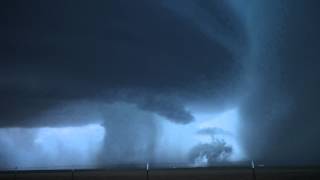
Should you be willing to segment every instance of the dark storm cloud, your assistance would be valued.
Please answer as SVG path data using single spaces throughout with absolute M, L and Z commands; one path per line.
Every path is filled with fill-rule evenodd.
M 231 0 L 226 1 L 224 0 L 184 0 L 183 3 L 181 1 L 161 0 L 162 4 L 169 9 L 173 10 L 177 16 L 182 18 L 189 19 L 189 22 L 193 24 L 199 28 L 203 33 L 207 34 L 208 38 L 212 38 L 213 40 L 218 42 L 222 44 L 227 48 L 235 52 L 242 54 L 246 51 L 247 36 L 246 35 L 245 28 L 243 28 L 243 21 L 241 21 L 241 16 L 242 14 L 235 10 L 235 6 L 240 6 L 236 3 L 239 3 Z M 241 56 L 238 56 L 239 60 L 241 60 Z M 242 3 L 244 4 L 244 2 L 239 2 Z M 237 55 L 236 53 L 233 55 Z
M 245 48 L 245 35 L 242 23 L 225 3 L 211 3 L 207 1 L 185 4 L 190 10 L 195 9 L 199 17 L 181 11 L 183 7 L 167 5 L 164 1 L 136 1 L 124 0 L 94 1 L 35 1 L 1 1 L 0 32 L 0 52 L 0 127 L 11 127 L 76 126 L 83 124 L 100 123 L 105 127 L 106 133 L 100 154 L 97 155 L 97 164 L 102 165 L 117 163 L 142 163 L 162 157 L 155 157 L 154 149 L 158 134 L 155 113 L 177 123 L 187 123 L 195 119 L 186 105 L 196 99 L 221 99 L 221 91 L 229 98 L 235 96 L 241 73 L 239 57 L 242 53 L 233 45 L 240 44 Z M 226 18 L 229 23 L 224 23 Z
M 90 2 L 86 1 L 42 1 L 0 1 L 0 8 L 0 126 L 58 126 L 95 122 L 102 117 L 112 142 L 105 142 L 105 146 L 114 146 L 108 152 L 117 157 L 122 157 L 129 152 L 124 150 L 126 139 L 130 138 L 132 160 L 146 160 L 138 152 L 144 152 L 151 156 L 155 126 L 153 112 L 175 122 L 187 123 L 195 118 L 185 105 L 198 98 L 219 106 L 224 98 L 238 98 L 242 100 L 240 107 L 242 142 L 249 158 L 275 164 L 301 164 L 320 163 L 319 127 L 319 101 L 320 83 L 319 68 L 320 30 L 318 10 L 319 2 L 315 0 L 305 1 L 287 0 L 257 1 L 243 0 L 246 6 L 230 1 L 187 0 L 183 1 L 143 1 L 115 0 Z M 124 102 L 123 111 L 112 112 L 116 102 Z M 134 129 L 145 129 L 151 137 L 146 139 Z M 142 151 L 135 149 L 143 146 L 148 147 Z M 211 144 L 200 148 L 211 149 Z
M 173 121 L 185 123 L 193 119 L 191 113 L 185 109 L 183 102 L 177 96 L 187 99 L 196 96 L 213 96 L 226 87 L 233 89 L 235 85 L 230 85 L 240 72 L 237 59 L 238 52 L 224 43 L 223 38 L 234 37 L 234 44 L 242 41 L 245 35 L 239 19 L 228 10 L 227 5 L 223 6 L 223 11 L 216 5 L 205 1 L 193 8 L 199 9 L 211 6 L 210 13 L 203 11 L 207 19 L 202 21 L 200 27 L 197 22 L 198 18 L 181 18 L 185 15 L 179 11 L 179 6 L 169 10 L 159 2 L 139 1 L 116 1 L 97 1 L 93 2 L 83 1 L 1 1 L 1 58 L 0 77 L 1 115 L 1 126 L 25 126 L 41 113 L 68 103 L 84 99 L 90 101 L 129 101 L 137 104 L 142 109 L 155 112 Z M 158 96 L 170 96 L 175 98 L 159 100 Z M 128 91 L 133 98 L 127 98 L 128 94 L 122 95 L 121 91 Z M 206 31 L 206 26 L 216 28 L 216 31 Z M 233 23 L 228 24 L 220 17 L 225 17 Z M 151 98 L 145 98 L 142 92 L 148 94 Z M 228 33 L 223 33 L 224 29 L 229 29 Z M 209 17 L 217 17 L 213 21 Z M 208 6 L 202 3 L 209 3 Z M 200 10 L 198 14 L 202 16 Z
M 252 3 L 252 9 L 249 20 L 251 24 L 252 40 L 252 49 L 249 61 L 251 61 L 248 73 L 250 75 L 248 96 L 242 107 L 243 123 L 242 121 L 243 140 L 248 156 L 254 159 L 263 161 L 264 163 L 288 165 L 294 165 L 319 164 L 320 160 L 319 150 L 320 152 L 319 135 L 320 123 L 319 104 L 320 80 L 319 71 L 320 65 L 319 61 L 320 53 L 320 38 L 319 34 L 320 30 L 319 17 L 319 1 L 261 1 Z
M 144 99 L 143 101 L 139 103 L 139 107 L 145 110 L 153 111 L 154 112 L 158 112 L 159 115 L 166 117 L 169 119 L 182 123 L 187 123 L 193 120 L 194 119 L 191 113 L 187 110 L 185 108 L 181 102 L 180 104 L 178 100 L 174 101 L 173 97 L 169 98 L 165 96 L 152 96 L 154 97 Z

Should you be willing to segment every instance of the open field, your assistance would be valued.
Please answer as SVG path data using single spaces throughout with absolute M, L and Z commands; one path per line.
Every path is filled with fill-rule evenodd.
M 252 168 L 242 167 L 223 167 L 219 168 L 182 168 L 160 169 L 152 169 L 148 171 L 141 169 L 126 170 L 124 169 L 115 170 L 110 169 L 82 170 L 47 170 L 25 171 L 0 171 L 0 180 L 38 180 L 42 179 L 49 180 L 105 180 L 109 179 L 122 180 L 169 180 L 173 179 L 192 180 L 244 180 L 316 180 L 320 180 L 320 167 L 316 167 L 286 168 L 282 167 L 266 168 L 255 168 L 255 176 Z

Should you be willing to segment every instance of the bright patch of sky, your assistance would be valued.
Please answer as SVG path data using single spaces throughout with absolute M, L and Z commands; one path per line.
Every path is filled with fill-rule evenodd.
M 167 159 L 177 159 L 177 162 L 185 163 L 189 152 L 194 146 L 203 143 L 210 143 L 212 140 L 212 136 L 208 134 L 200 134 L 199 131 L 210 128 L 219 128 L 229 133 L 227 134 L 218 134 L 213 137 L 224 140 L 228 145 L 232 146 L 233 152 L 230 158 L 230 161 L 237 161 L 241 160 L 246 157 L 243 152 L 239 143 L 238 129 L 239 121 L 239 116 L 237 107 L 220 113 L 194 113 L 195 119 L 197 119 L 193 122 L 188 124 L 178 124 L 168 121 L 162 121 L 161 126 L 162 132 L 162 136 L 160 137 L 157 150 L 159 154 L 163 156 Z
M 8 128 L 0 129 L 0 142 L 3 146 L 2 149 L 6 157 L 11 157 L 8 167 L 22 169 L 44 169 L 48 168 L 52 169 L 75 168 L 81 168 L 81 166 L 90 166 L 92 162 L 95 162 L 96 155 L 100 149 L 104 138 L 105 132 L 104 127 L 96 124 L 88 124 L 90 125 L 75 127 L 63 127 L 55 128 L 48 127 L 42 128 Z

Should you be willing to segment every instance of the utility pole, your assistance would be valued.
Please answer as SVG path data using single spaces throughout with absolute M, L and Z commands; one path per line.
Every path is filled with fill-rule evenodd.
M 74 171 L 73 167 L 71 171 L 72 175 L 71 173 L 72 177 L 72 180 L 74 180 Z
M 256 180 L 256 175 L 255 168 L 255 164 L 253 160 L 251 162 L 252 174 L 253 180 Z
M 16 166 L 14 170 L 14 180 L 18 179 L 17 178 L 17 175 L 18 167 Z
M 146 168 L 146 180 L 149 180 L 149 163 L 147 161 Z

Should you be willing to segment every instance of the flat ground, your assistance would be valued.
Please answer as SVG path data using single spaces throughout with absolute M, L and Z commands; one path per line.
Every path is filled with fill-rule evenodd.
M 226 167 L 222 168 L 182 168 L 160 169 L 152 169 L 148 171 L 148 177 L 147 175 L 147 171 L 143 169 L 127 170 L 112 170 L 108 169 L 86 170 L 62 170 L 30 171 L 0 171 L 0 180 L 38 180 L 42 179 L 47 180 L 104 180 L 110 179 L 121 180 L 169 180 L 173 179 L 192 180 L 252 180 L 320 180 L 320 167 L 284 168 L 285 167 L 273 168 L 255 168 L 255 177 L 251 168 L 245 168 L 239 167 L 235 168 L 231 167 Z

